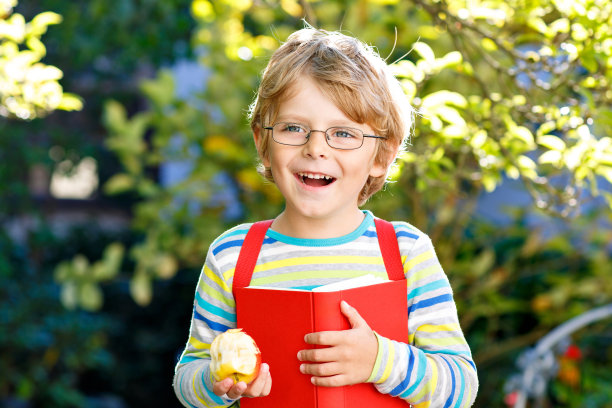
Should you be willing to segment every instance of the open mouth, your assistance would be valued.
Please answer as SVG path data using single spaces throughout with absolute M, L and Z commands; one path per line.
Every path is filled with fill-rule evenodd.
M 301 173 L 297 173 L 297 176 L 300 181 L 305 184 L 312 187 L 323 187 L 329 185 L 335 181 L 335 178 L 327 175 L 321 174 L 309 173 L 305 173 L 299 172 Z

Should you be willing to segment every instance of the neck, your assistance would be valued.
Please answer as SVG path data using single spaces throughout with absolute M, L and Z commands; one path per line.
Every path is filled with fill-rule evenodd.
M 275 231 L 291 237 L 305 239 L 323 239 L 340 237 L 348 234 L 354 231 L 363 221 L 366 215 L 358 208 L 355 212 L 338 218 L 334 216 L 334 219 L 313 217 L 293 216 L 285 210 L 276 218 L 271 227 Z

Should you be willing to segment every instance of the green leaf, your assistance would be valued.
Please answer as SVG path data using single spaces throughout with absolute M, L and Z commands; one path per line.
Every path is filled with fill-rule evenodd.
M 79 111 L 83 109 L 84 104 L 82 98 L 75 94 L 69 93 L 64 92 L 61 99 L 60 103 L 57 107 L 57 109 L 68 111 Z
M 144 271 L 137 271 L 133 277 L 130 282 L 130 292 L 132 297 L 137 304 L 141 306 L 147 306 L 151 302 L 153 289 L 151 279 Z
M 62 16 L 58 14 L 53 12 L 47 11 L 48 12 L 43 12 L 35 16 L 30 22 L 31 29 L 35 31 L 37 35 L 42 34 L 46 32 L 47 26 L 51 25 L 60 24 L 62 21 Z
M 458 107 L 463 108 L 467 107 L 467 100 L 463 95 L 459 93 L 446 90 L 441 90 L 429 94 L 423 98 L 422 104 L 423 108 L 428 108 L 436 106 L 445 105 L 452 105 Z
M 516 139 L 520 140 L 525 143 L 529 148 L 534 147 L 535 143 L 534 142 L 534 138 L 532 132 L 527 128 L 523 126 L 513 126 L 509 128 L 509 133 Z
M 73 282 L 67 282 L 61 286 L 60 301 L 64 307 L 70 310 L 74 310 L 77 306 L 78 302 L 78 292 L 76 284 Z
M 413 48 L 425 61 L 428 65 L 433 66 L 435 63 L 435 55 L 431 47 L 427 44 L 423 42 L 417 42 L 413 44 Z
M 482 148 L 487 141 L 488 137 L 488 135 L 486 131 L 481 129 L 474 133 L 470 141 L 470 145 L 475 149 L 479 149 Z
M 143 81 L 141 85 L 141 89 L 146 96 L 151 99 L 156 106 L 163 107 L 167 105 L 170 101 L 174 99 L 175 91 L 175 86 L 173 74 L 168 70 L 161 70 L 157 78 L 150 80 Z
M 551 150 L 562 151 L 566 150 L 566 145 L 564 141 L 558 137 L 553 135 L 542 135 L 537 138 L 537 143 Z
M 169 279 L 175 276 L 178 269 L 178 264 L 175 258 L 170 255 L 162 255 L 158 260 L 156 267 L 157 276 L 162 279 Z
M 108 100 L 104 106 L 103 115 L 103 121 L 107 128 L 109 128 L 115 132 L 121 133 L 126 126 L 127 116 L 125 109 L 119 102 L 112 100 Z
M 88 311 L 98 311 L 101 307 L 103 303 L 103 295 L 101 290 L 97 284 L 93 282 L 88 282 L 83 284 L 80 288 L 79 293 L 79 302 L 82 308 Z
M 135 184 L 135 179 L 130 175 L 123 173 L 113 175 L 105 184 L 104 187 L 104 192 L 110 195 L 123 193 L 130 190 L 134 188 Z
M 462 63 L 463 59 L 462 54 L 458 51 L 453 51 L 448 53 L 441 58 L 437 59 L 435 62 L 435 68 L 439 71 L 443 69 L 456 66 Z
M 612 166 L 607 166 L 601 165 L 595 168 L 595 173 L 599 175 L 604 177 L 608 182 L 612 184 Z
M 541 164 L 552 164 L 556 166 L 556 167 L 560 167 L 562 165 L 563 155 L 560 151 L 554 150 L 550 150 L 543 153 L 543 154 L 539 156 L 538 161 Z

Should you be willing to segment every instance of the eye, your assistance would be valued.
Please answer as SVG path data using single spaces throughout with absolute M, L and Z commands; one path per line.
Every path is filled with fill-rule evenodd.
M 308 133 L 308 130 L 304 127 L 298 124 L 288 123 L 284 123 L 282 129 L 284 132 L 295 133 Z
M 355 139 L 359 138 L 359 133 L 360 132 L 355 129 L 347 128 L 333 128 L 329 130 L 330 133 L 333 138 L 344 139 Z

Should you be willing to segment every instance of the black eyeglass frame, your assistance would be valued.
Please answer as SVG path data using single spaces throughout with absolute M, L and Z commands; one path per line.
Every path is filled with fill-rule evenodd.
M 314 132 L 319 132 L 324 133 L 326 142 L 328 145 L 330 147 L 337 150 L 355 150 L 361 148 L 366 137 L 385 140 L 388 139 L 387 137 L 375 135 L 365 134 L 362 130 L 350 127 L 344 126 L 332 126 L 324 131 L 323 130 L 309 129 L 307 126 L 296 123 L 290 122 L 278 122 L 270 126 L 263 126 L 263 129 L 272 131 L 272 138 L 275 142 L 283 145 L 292 146 L 302 146 L 308 143 L 310 139 L 310 135 Z M 304 143 L 298 144 L 292 144 L 280 142 L 274 138 L 274 127 L 279 124 L 283 124 L 296 125 L 305 128 L 310 130 L 306 135 Z M 343 148 L 335 147 L 330 145 L 328 131 L 335 128 L 344 129 L 348 129 L 360 132 L 362 135 L 361 143 L 358 147 L 348 148 Z

